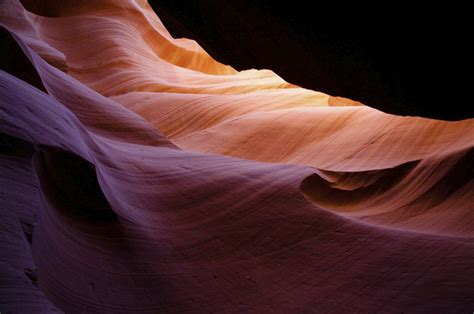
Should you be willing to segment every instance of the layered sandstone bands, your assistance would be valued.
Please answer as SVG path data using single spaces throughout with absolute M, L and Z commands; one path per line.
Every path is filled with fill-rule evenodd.
M 237 71 L 212 59 L 195 41 L 173 38 L 145 1 L 44 1 L 42 16 L 29 11 L 28 2 L 1 1 L 0 23 L 10 32 L 41 79 L 42 91 L 2 71 L 0 75 L 0 131 L 15 144 L 1 153 L 2 207 L 2 278 L 0 310 L 88 312 L 213 312 L 314 311 L 319 312 L 472 311 L 474 284 L 473 170 L 474 120 L 452 122 L 389 115 L 358 103 L 294 86 L 268 70 Z M 18 138 L 34 145 L 33 152 L 18 154 Z M 31 245 L 25 235 L 33 228 Z

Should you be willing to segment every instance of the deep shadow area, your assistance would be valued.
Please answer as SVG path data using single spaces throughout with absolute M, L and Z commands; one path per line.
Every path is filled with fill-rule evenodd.
M 47 92 L 36 70 L 32 64 L 8 30 L 0 26 L 0 69 L 14 76 L 19 79 L 28 83 L 45 92 Z
M 41 147 L 41 151 L 37 151 L 40 166 L 39 175 L 42 179 L 42 184 L 43 192 L 54 205 L 57 210 L 76 221 L 85 220 L 90 224 L 100 224 L 106 222 L 116 221 L 116 215 L 105 197 L 99 184 L 97 178 L 94 165 L 74 154 L 57 148 L 47 147 Z
M 194 38 L 215 58 L 238 69 L 261 68 L 271 69 L 291 83 L 337 96 L 348 97 L 386 112 L 402 115 L 413 115 L 450 120 L 474 117 L 474 106 L 469 105 L 469 91 L 468 78 L 472 72 L 472 49 L 468 43 L 469 31 L 467 8 L 444 5 L 414 6 L 401 3 L 377 5 L 366 7 L 358 3 L 351 4 L 334 2 L 316 3 L 302 1 L 280 2 L 257 0 L 231 0 L 223 1 L 201 0 L 180 1 L 166 0 L 150 0 L 151 5 L 173 36 Z
M 31 159 L 34 152 L 34 146 L 30 143 L 24 140 L 0 132 L 0 154 L 8 155 L 13 156 L 29 159 Z

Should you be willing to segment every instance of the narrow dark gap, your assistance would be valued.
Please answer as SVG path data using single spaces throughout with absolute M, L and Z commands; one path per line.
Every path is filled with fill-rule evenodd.
M 30 222 L 22 221 L 20 221 L 21 226 L 24 234 L 28 243 L 31 245 L 32 243 L 34 228 L 34 224 Z
M 24 268 L 24 273 L 27 277 L 33 284 L 33 285 L 37 286 L 37 282 L 38 280 L 37 275 L 37 271 L 36 269 Z
M 20 47 L 8 30 L 0 26 L 0 69 L 37 88 L 46 93 L 47 92 L 37 71 Z

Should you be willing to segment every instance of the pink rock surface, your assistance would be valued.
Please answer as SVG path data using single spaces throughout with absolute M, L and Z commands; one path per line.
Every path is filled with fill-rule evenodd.
M 0 159 L 1 179 L 0 312 L 170 312 L 471 312 L 474 308 L 474 194 L 473 167 L 474 119 L 453 122 L 389 115 L 353 101 L 297 87 L 267 70 L 237 71 L 212 59 L 195 41 L 173 38 L 144 0 L 37 1 L 45 12 L 41 15 L 27 11 L 30 1 L 1 0 L 0 23 L 9 31 L 41 79 L 43 91 L 1 70 L 0 75 L 0 130 L 4 139 Z M 33 151 L 20 153 L 22 145 L 29 143 L 34 147 Z

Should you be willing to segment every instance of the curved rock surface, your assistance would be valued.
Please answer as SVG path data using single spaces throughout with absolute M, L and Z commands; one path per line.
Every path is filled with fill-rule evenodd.
M 474 168 L 474 120 L 446 121 L 389 115 L 354 101 L 305 89 L 286 82 L 269 70 L 238 71 L 213 59 L 193 40 L 173 38 L 146 2 L 141 0 L 33 1 L 1 0 L 0 24 L 9 32 L 33 66 L 43 85 L 35 87 L 1 70 L 0 74 L 1 194 L 0 312 L 47 312 L 239 312 L 471 312 L 474 307 Z

